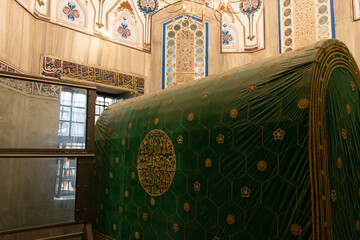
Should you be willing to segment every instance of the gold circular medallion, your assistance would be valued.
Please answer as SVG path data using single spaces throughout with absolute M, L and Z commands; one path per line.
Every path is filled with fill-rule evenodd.
M 187 212 L 191 211 L 190 210 L 190 206 L 188 202 L 185 202 L 184 205 L 184 210 Z
M 188 120 L 189 122 L 193 121 L 194 117 L 194 114 L 192 113 L 191 112 L 188 116 Z
M 119 159 L 120 158 L 116 157 L 115 161 L 118 165 L 119 161 Z
M 128 129 L 131 129 L 132 127 L 132 123 L 131 121 L 128 125 Z
M 266 161 L 262 160 L 258 162 L 257 165 L 258 170 L 262 172 L 266 170 L 267 169 L 267 165 Z
M 235 217 L 231 214 L 230 213 L 227 217 L 227 222 L 229 225 L 233 225 L 235 222 Z
M 207 158 L 205 161 L 205 166 L 208 168 L 210 168 L 212 164 L 212 162 L 210 158 Z
M 300 225 L 296 224 L 293 224 L 290 226 L 290 230 L 293 235 L 297 236 L 301 235 L 302 231 L 302 229 Z
M 137 159 L 137 167 L 138 175 L 140 183 L 144 189 L 149 195 L 154 196 L 158 196 L 164 194 L 170 187 L 174 177 L 176 169 L 176 159 L 174 147 L 170 139 L 164 131 L 156 129 L 148 133 L 144 138 L 140 146 Z
M 151 206 L 155 206 L 155 199 L 153 198 L 151 198 L 150 201 Z
M 297 105 L 299 109 L 303 109 L 301 110 L 308 108 L 309 106 L 309 99 L 305 98 L 302 99 L 301 98 L 298 102 L 298 105 Z
M 158 125 L 159 121 L 159 118 L 155 118 L 154 123 L 156 125 Z
M 238 110 L 236 109 L 232 109 L 230 112 L 230 117 L 232 118 L 236 118 L 238 114 Z
M 350 114 L 351 112 L 351 110 L 350 105 L 347 105 L 346 108 L 347 113 Z

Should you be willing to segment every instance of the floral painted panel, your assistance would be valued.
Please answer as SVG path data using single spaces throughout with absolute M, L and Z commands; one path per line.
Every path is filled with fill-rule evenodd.
M 136 26 L 133 22 L 131 18 L 128 14 L 124 13 L 115 21 L 114 28 L 114 36 L 118 39 L 122 41 L 129 42 L 137 44 L 138 40 L 138 31 Z
M 57 12 L 58 12 L 58 19 L 62 21 L 70 23 L 75 25 L 79 25 L 85 27 L 86 25 L 86 14 L 84 10 L 79 1 L 75 0 L 59 0 Z

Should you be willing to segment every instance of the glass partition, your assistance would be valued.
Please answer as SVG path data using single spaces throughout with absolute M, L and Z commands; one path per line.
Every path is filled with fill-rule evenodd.
M 64 86 L 40 82 L 22 80 L 4 77 L 0 77 L 0 125 L 2 132 L 0 135 L 0 148 L 75 148 L 86 149 L 86 142 L 87 98 L 87 90 L 82 88 Z
M 0 158 L 0 231 L 46 224 L 74 221 L 75 207 L 76 181 L 76 174 L 77 158 Z

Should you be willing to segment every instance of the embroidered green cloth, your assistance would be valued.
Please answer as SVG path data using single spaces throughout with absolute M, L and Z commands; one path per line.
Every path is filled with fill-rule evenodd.
M 321 239 L 360 239 L 360 228 L 359 129 L 360 125 L 359 70 L 347 48 L 338 40 L 327 40 L 316 43 L 301 50 L 288 52 L 280 56 L 165 90 L 112 105 L 103 112 L 96 125 L 96 150 L 92 225 L 99 238 L 128 239 L 158 239 L 215 240 L 244 239 L 248 240 Z

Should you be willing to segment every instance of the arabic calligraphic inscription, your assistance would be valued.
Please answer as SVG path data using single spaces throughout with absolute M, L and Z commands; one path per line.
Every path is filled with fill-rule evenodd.
M 176 169 L 176 158 L 174 148 L 170 138 L 168 136 L 164 131 L 156 129 L 157 130 L 153 130 L 146 135 L 141 144 L 139 149 L 137 161 L 137 167 L 139 179 L 140 183 L 144 189 L 149 195 L 154 196 L 158 196 L 164 194 L 170 187 L 174 177 Z

